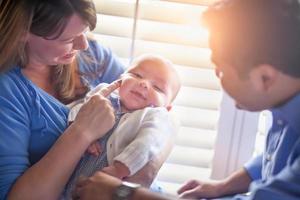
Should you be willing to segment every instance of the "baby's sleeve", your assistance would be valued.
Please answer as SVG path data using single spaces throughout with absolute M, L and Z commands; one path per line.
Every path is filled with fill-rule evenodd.
M 157 155 L 162 151 L 167 143 L 176 132 L 174 124 L 171 119 L 169 114 L 165 108 L 146 108 L 149 109 L 147 113 L 142 121 L 141 125 L 138 130 L 137 136 L 119 155 L 114 158 L 114 160 L 119 161 L 126 165 L 129 169 L 131 175 L 135 174 L 139 170 Z

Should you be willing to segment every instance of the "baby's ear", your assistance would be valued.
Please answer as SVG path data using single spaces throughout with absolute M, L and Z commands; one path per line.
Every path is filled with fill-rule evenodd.
M 172 109 L 172 105 L 169 105 L 165 108 L 169 111 Z

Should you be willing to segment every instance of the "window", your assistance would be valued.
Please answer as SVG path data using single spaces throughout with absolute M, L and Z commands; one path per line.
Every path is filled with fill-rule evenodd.
M 182 81 L 183 86 L 175 101 L 172 111 L 180 121 L 180 128 L 176 140 L 176 144 L 168 160 L 163 166 L 158 175 L 158 180 L 167 193 L 174 193 L 184 181 L 194 178 L 198 179 L 221 178 L 227 175 L 229 171 L 241 165 L 235 158 L 228 158 L 232 151 L 223 151 L 233 145 L 234 138 L 239 137 L 234 152 L 238 153 L 242 136 L 239 131 L 256 123 L 257 117 L 245 112 L 236 110 L 230 98 L 223 94 L 218 81 L 214 74 L 213 65 L 210 60 L 210 51 L 208 47 L 208 32 L 202 26 L 200 21 L 202 12 L 206 9 L 207 5 L 214 1 L 211 0 L 137 0 L 94 0 L 98 14 L 98 22 L 95 32 L 95 38 L 101 43 L 111 48 L 127 65 L 131 59 L 143 53 L 152 53 L 159 54 L 169 59 L 175 64 Z M 250 157 L 244 153 L 233 155 L 244 160 Z M 231 160 L 235 164 L 230 167 L 229 161 L 224 158 Z M 236 117 L 240 119 L 237 123 Z M 231 135 L 227 137 L 229 131 Z

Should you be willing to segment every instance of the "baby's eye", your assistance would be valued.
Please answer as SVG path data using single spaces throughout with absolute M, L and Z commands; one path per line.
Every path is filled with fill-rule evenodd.
M 142 76 L 140 74 L 136 73 L 132 73 L 133 76 L 137 78 L 142 78 Z
M 161 93 L 165 93 L 164 92 L 159 86 L 155 85 L 153 85 L 153 88 L 157 91 Z

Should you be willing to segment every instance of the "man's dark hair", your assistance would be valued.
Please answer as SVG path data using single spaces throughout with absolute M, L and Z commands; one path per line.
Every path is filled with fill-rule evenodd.
M 300 77 L 300 6 L 298 0 L 224 0 L 210 7 L 203 15 L 204 21 L 207 25 L 210 31 L 210 42 L 213 60 L 217 60 L 237 67 L 242 70 L 264 64 L 269 64 L 273 66 L 284 73 L 294 77 Z

